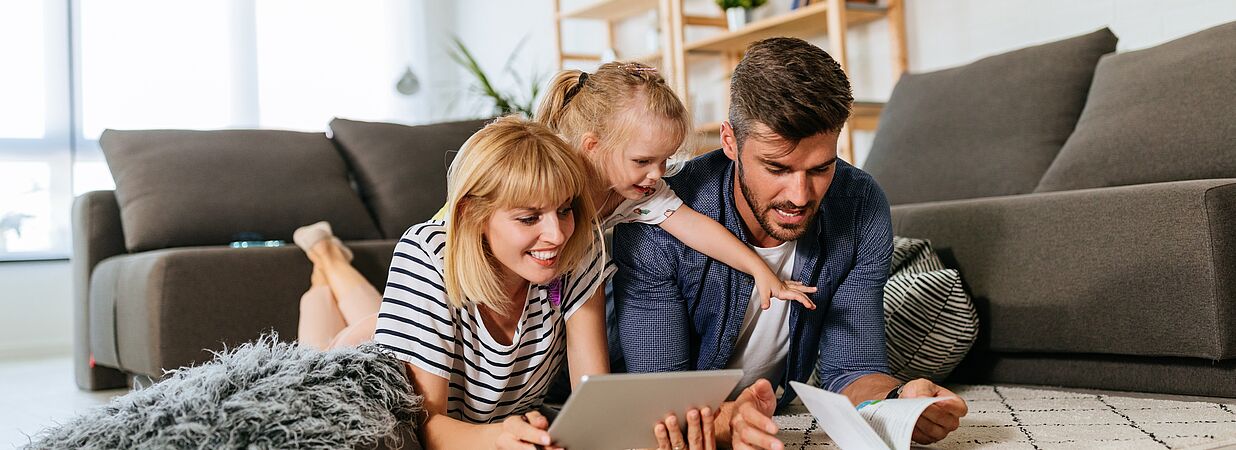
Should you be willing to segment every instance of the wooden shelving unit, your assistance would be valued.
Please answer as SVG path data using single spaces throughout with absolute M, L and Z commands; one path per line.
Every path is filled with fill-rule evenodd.
M 601 0 L 575 9 L 558 13 L 558 19 L 568 18 L 591 19 L 612 21 L 632 16 L 649 10 L 658 7 L 658 0 Z
M 821 26 L 828 15 L 830 5 L 826 3 L 817 3 L 791 11 L 786 14 L 751 23 L 737 31 L 724 33 L 704 39 L 684 44 L 684 49 L 689 52 L 742 52 L 753 42 L 767 38 L 779 36 L 808 37 L 827 31 L 827 26 Z M 847 27 L 876 21 L 885 17 L 886 8 L 865 4 L 855 4 L 847 8 L 846 20 Z
M 848 69 L 846 34 L 847 28 L 881 20 L 888 20 L 892 68 L 896 77 L 907 69 L 904 23 L 904 0 L 884 0 L 883 6 L 866 3 L 848 3 L 843 0 L 824 0 L 772 17 L 750 23 L 735 31 L 726 31 L 695 41 L 685 41 L 685 28 L 689 26 L 726 27 L 725 17 L 691 16 L 683 14 L 683 0 L 600 0 L 566 12 L 559 12 L 559 0 L 554 0 L 556 18 L 554 36 L 557 44 L 559 67 L 566 61 L 601 61 L 600 55 L 562 52 L 560 21 L 581 19 L 602 20 L 607 24 L 609 49 L 614 47 L 613 30 L 616 22 L 652 10 L 657 10 L 661 33 L 661 50 L 650 54 L 619 58 L 651 63 L 665 72 L 667 80 L 690 107 L 688 77 L 695 58 L 722 58 L 724 67 L 733 69 L 750 43 L 773 36 L 788 36 L 805 38 L 827 34 L 830 55 L 839 62 L 844 69 Z M 875 130 L 883 104 L 876 102 L 856 102 L 852 117 L 843 131 L 839 145 L 839 157 L 854 162 L 852 130 Z M 716 120 L 698 124 L 697 133 L 715 136 L 720 128 L 719 116 Z
M 884 104 L 879 102 L 860 101 L 856 101 L 853 106 L 852 115 L 849 124 L 854 130 L 875 131 L 878 126 L 879 118 Z M 695 131 L 702 134 L 718 134 L 722 121 L 713 121 L 700 124 L 696 124 Z
M 661 31 L 660 50 L 648 53 L 633 55 L 619 55 L 618 59 L 638 61 L 658 68 L 665 72 L 667 79 L 671 79 L 684 70 L 679 63 L 682 53 L 681 44 L 683 26 L 697 26 L 726 27 L 727 23 L 723 17 L 681 15 L 681 0 L 598 0 L 583 6 L 565 11 L 561 10 L 561 0 L 554 0 L 553 5 L 555 18 L 553 34 L 557 51 L 558 68 L 562 68 L 567 61 L 602 62 L 604 52 L 592 53 L 576 53 L 564 51 L 561 36 L 561 23 L 565 20 L 591 20 L 604 22 L 606 27 L 606 47 L 612 50 L 615 46 L 614 30 L 617 23 L 637 15 L 650 11 L 658 11 Z

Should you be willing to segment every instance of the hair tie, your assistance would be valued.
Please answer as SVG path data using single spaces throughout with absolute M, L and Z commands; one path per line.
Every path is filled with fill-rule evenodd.
M 564 98 L 563 104 L 564 106 L 570 102 L 578 93 L 582 88 L 590 75 L 586 72 L 581 72 L 577 82 L 573 87 L 569 89 Z

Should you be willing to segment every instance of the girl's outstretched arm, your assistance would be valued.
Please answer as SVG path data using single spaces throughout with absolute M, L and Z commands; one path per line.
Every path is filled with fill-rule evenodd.
M 770 298 L 775 297 L 779 299 L 797 301 L 809 309 L 814 309 L 815 305 L 806 294 L 815 292 L 817 288 L 806 286 L 794 280 L 782 281 L 754 251 L 741 241 L 722 225 L 683 204 L 659 225 L 665 230 L 688 246 L 731 267 L 753 276 L 756 290 L 763 309 L 770 307 Z

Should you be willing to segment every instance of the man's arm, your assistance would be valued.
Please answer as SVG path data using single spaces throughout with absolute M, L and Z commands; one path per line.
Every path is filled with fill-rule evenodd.
M 916 443 L 929 444 L 940 440 L 959 427 L 959 420 L 969 412 L 965 402 L 952 392 L 925 379 L 916 379 L 902 385 L 900 381 L 888 375 L 885 328 L 883 317 L 883 290 L 889 275 L 892 250 L 891 214 L 884 193 L 873 184 L 861 221 L 857 262 L 854 268 L 845 278 L 834 296 L 830 317 L 821 336 L 821 356 L 818 368 L 822 387 L 846 395 L 855 406 L 863 401 L 884 399 L 895 389 L 899 398 L 931 397 L 951 397 L 928 407 L 916 423 L 911 437 Z
M 887 363 L 885 325 L 883 314 L 883 289 L 888 279 L 892 253 L 892 226 L 889 205 L 882 191 L 872 182 L 858 217 L 856 262 L 850 272 L 844 275 L 832 298 L 820 338 L 820 358 L 817 365 L 817 373 L 822 387 L 830 391 L 841 393 L 858 379 L 867 375 L 888 373 Z M 864 392 L 885 387 L 880 382 L 870 386 L 868 381 L 855 388 Z M 896 387 L 895 382 L 887 388 Z
M 689 346 L 689 323 L 685 300 L 680 297 L 677 285 L 677 259 L 671 252 L 676 245 L 664 230 L 656 226 L 640 224 L 625 224 L 614 227 L 613 256 L 618 269 L 613 281 L 613 290 L 620 341 L 628 372 L 634 373 L 690 370 L 694 368 Z

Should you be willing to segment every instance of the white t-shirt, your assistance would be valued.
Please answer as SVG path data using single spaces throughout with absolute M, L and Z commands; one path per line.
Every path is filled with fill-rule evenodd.
M 375 332 L 375 341 L 403 361 L 448 380 L 447 415 L 470 423 L 488 423 L 526 412 L 540 405 L 545 393 L 565 359 L 566 322 L 597 290 L 615 266 L 601 260 L 600 248 L 594 248 L 577 267 L 561 277 L 560 305 L 552 304 L 549 286 L 529 285 L 526 303 L 511 345 L 502 345 L 490 335 L 474 303 L 455 308 L 447 301 L 443 280 L 444 221 L 432 221 L 411 227 L 396 246 Z
M 741 331 L 727 368 L 731 369 L 738 368 L 744 370 L 743 378 L 734 391 L 735 395 L 762 377 L 774 382 L 781 376 L 789 348 L 789 329 L 788 322 L 790 310 L 789 302 L 773 298 L 769 309 L 762 310 L 754 288 Z M 790 241 L 773 248 L 751 247 L 781 279 L 791 279 L 793 275 L 794 259 L 796 252 L 796 241 Z
M 658 225 L 683 205 L 683 201 L 678 197 L 663 179 L 658 179 L 651 193 L 643 198 L 634 200 L 628 199 L 624 201 L 602 222 L 602 230 L 608 230 L 620 223 L 643 223 L 653 225 Z

